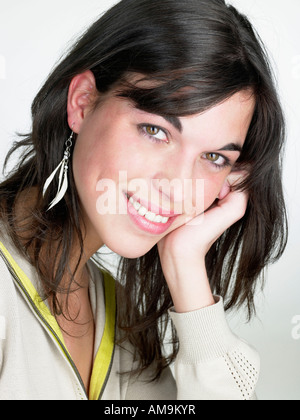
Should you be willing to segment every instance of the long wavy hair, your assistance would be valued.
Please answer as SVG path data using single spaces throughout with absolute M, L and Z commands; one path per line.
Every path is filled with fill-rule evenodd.
M 15 151 L 22 151 L 19 163 L 0 186 L 0 216 L 16 246 L 37 270 L 44 292 L 44 298 L 51 300 L 55 313 L 62 311 L 55 296 L 62 291 L 61 281 L 69 266 L 73 243 L 80 243 L 81 251 L 78 266 L 83 255 L 84 239 L 80 204 L 71 167 L 69 171 L 69 188 L 63 200 L 51 212 L 46 210 L 57 189 L 57 181 L 52 184 L 44 199 L 41 192 L 45 181 L 61 160 L 64 152 L 64 144 L 70 133 L 67 120 L 67 100 L 70 83 L 74 76 L 88 70 L 94 73 L 100 100 L 102 94 L 118 87 L 118 95 L 131 100 L 140 109 L 159 115 L 180 117 L 201 113 L 244 89 L 251 89 L 256 100 L 256 108 L 243 150 L 237 165 L 240 169 L 246 165 L 249 175 L 240 187 L 249 190 L 249 203 L 245 216 L 223 234 L 210 250 L 206 258 L 207 270 L 213 292 L 224 297 L 226 309 L 247 305 L 250 317 L 255 308 L 254 296 L 258 280 L 263 279 L 264 268 L 282 255 L 287 242 L 287 221 L 282 186 L 282 155 L 285 137 L 285 121 L 276 90 L 276 85 L 264 46 L 248 19 L 222 0 L 122 0 L 96 21 L 80 38 L 51 73 L 34 100 L 32 107 L 32 131 L 18 140 L 8 154 L 7 161 Z M 154 381 L 174 359 L 179 351 L 176 333 L 172 327 L 172 350 L 166 356 L 162 346 L 169 322 L 168 311 L 172 305 L 172 299 L 162 272 L 157 245 L 143 257 L 132 260 L 121 258 L 118 279 L 122 287 L 118 287 L 118 324 L 124 340 L 128 340 L 135 347 L 138 363 L 136 374 L 156 363 Z M 34 188 L 37 193 L 34 209 L 22 220 L 18 220 L 16 209 L 18 197 Z M 153 83 L 143 88 L 129 83 L 130 76 L 137 73 Z

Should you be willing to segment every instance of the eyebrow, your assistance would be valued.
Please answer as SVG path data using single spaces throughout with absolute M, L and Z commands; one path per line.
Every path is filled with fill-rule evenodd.
M 242 146 L 238 145 L 240 144 L 235 143 L 231 143 L 226 145 L 225 146 L 218 150 L 219 151 L 236 151 L 241 153 L 242 151 Z
M 172 125 L 176 128 L 176 130 L 182 133 L 183 129 L 182 125 L 178 117 L 172 116 L 162 115 L 163 118 Z

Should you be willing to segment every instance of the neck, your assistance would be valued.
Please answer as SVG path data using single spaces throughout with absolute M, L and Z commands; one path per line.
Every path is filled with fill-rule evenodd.
M 73 242 L 69 260 L 65 262 L 67 268 L 63 274 L 59 287 L 60 290 L 67 291 L 71 293 L 78 292 L 79 289 L 88 290 L 89 282 L 89 274 L 87 264 L 91 257 L 101 248 L 103 244 L 95 232 L 95 230 L 90 224 L 86 215 L 84 213 L 81 231 L 84 232 L 83 237 L 83 250 L 81 247 L 79 239 L 75 238 Z M 30 189 L 22 192 L 17 201 L 16 206 L 16 220 L 17 230 L 23 234 L 19 236 L 20 241 L 25 245 L 34 234 L 35 233 L 26 228 L 32 225 L 32 213 L 38 204 L 38 191 L 35 187 Z M 52 276 L 49 270 L 53 270 L 52 262 L 59 260 L 63 251 L 58 251 L 58 242 L 52 241 L 50 247 L 45 244 L 41 249 L 39 255 L 39 259 L 43 264 L 45 271 L 44 275 L 48 278 Z M 27 250 L 31 258 L 34 263 L 36 250 L 34 245 Z M 66 295 L 64 292 L 59 295 Z
M 102 245 L 91 235 L 89 235 L 87 229 L 85 229 L 85 234 L 83 242 L 83 250 L 81 247 L 78 238 L 74 239 L 71 252 L 70 253 L 70 258 L 67 262 L 69 269 L 65 271 L 60 285 L 62 288 L 62 290 L 67 290 L 71 293 L 78 292 L 81 289 L 87 292 L 88 290 L 90 279 L 90 275 L 88 267 L 88 263 L 92 256 L 100 249 Z M 54 243 L 53 250 L 57 249 L 56 248 Z

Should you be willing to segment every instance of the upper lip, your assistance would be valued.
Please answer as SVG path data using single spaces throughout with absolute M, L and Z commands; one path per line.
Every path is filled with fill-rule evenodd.
M 165 210 L 155 204 L 151 203 L 149 203 L 149 201 L 142 199 L 138 197 L 133 193 L 127 192 L 127 196 L 129 199 L 132 198 L 137 202 L 139 203 L 149 211 L 155 213 L 156 215 L 160 215 L 164 217 L 169 217 L 169 218 L 178 216 L 179 214 L 172 210 Z

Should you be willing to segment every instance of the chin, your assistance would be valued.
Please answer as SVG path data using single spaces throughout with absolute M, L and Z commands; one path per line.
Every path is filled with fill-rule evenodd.
M 148 249 L 144 252 L 137 251 L 131 250 L 133 251 L 127 250 L 114 250 L 113 248 L 113 251 L 121 257 L 128 259 L 137 259 L 142 257 L 146 254 L 151 250 L 151 249 L 152 248 Z
M 122 245 L 113 243 L 106 243 L 106 246 L 113 252 L 121 257 L 129 259 L 137 259 L 144 256 L 146 254 L 152 249 L 154 245 L 150 246 L 151 247 L 136 245 L 135 247 L 133 243 L 131 243 L 126 246 L 127 244 L 123 243 Z

